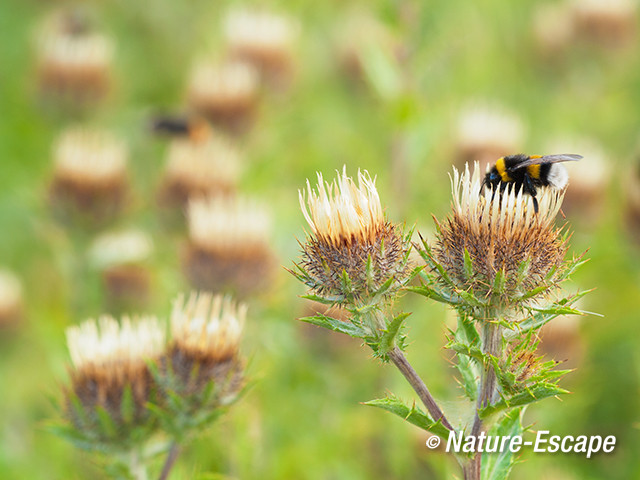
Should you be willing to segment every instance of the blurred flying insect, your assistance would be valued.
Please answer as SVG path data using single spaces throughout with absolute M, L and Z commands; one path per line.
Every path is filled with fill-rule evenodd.
M 185 138 L 197 142 L 208 140 L 211 134 L 211 128 L 207 121 L 200 117 L 193 116 L 189 117 L 180 117 L 165 115 L 159 115 L 151 119 L 151 129 L 154 134 Z
M 577 161 L 584 157 L 574 154 L 561 154 L 540 156 L 538 155 L 530 156 L 523 154 L 518 154 L 499 158 L 493 167 L 486 173 L 482 186 L 482 190 L 487 186 L 492 186 L 495 193 L 498 189 L 503 192 L 510 184 L 517 193 L 521 189 L 533 198 L 534 212 L 538 212 L 537 192 L 539 187 L 548 187 L 562 190 L 568 185 L 568 171 L 559 163 L 569 161 Z

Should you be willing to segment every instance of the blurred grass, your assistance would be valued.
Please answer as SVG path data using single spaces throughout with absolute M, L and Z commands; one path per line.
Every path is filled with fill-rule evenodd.
M 613 175 L 601 220 L 575 221 L 572 243 L 576 253 L 589 248 L 590 262 L 576 275 L 575 286 L 596 289 L 585 308 L 605 315 L 580 320 L 586 348 L 584 362 L 562 382 L 574 393 L 560 400 L 548 400 L 530 409 L 528 420 L 555 434 L 616 434 L 619 442 L 614 454 L 593 457 L 525 454 L 512 478 L 640 479 L 638 424 L 639 371 L 638 299 L 640 276 L 639 250 L 625 237 L 620 186 L 628 167 L 636 161 L 640 107 L 639 49 L 612 53 L 592 47 L 576 47 L 562 64 L 548 65 L 537 56 L 529 30 L 534 2 L 460 1 L 349 3 L 373 12 L 412 46 L 410 102 L 413 114 L 400 123 L 389 104 L 348 86 L 337 70 L 332 42 L 346 4 L 298 0 L 284 3 L 260 2 L 288 12 L 303 24 L 298 49 L 299 75 L 294 89 L 285 95 L 265 95 L 256 128 L 243 143 L 248 165 L 241 190 L 269 200 L 277 223 L 273 240 L 282 264 L 288 266 L 297 253 L 295 238 L 304 236 L 296 192 L 318 169 L 327 175 L 345 163 L 351 172 L 363 167 L 378 175 L 378 188 L 392 218 L 429 230 L 431 213 L 441 216 L 449 210 L 449 170 L 453 153 L 455 115 L 461 105 L 474 98 L 489 98 L 518 111 L 530 132 L 522 149 L 536 153 L 552 136 L 578 134 L 596 139 L 610 156 Z M 221 472 L 229 478 L 357 479 L 362 478 L 450 478 L 458 470 L 451 460 L 424 448 L 424 436 L 391 416 L 358 404 L 392 390 L 407 400 L 414 398 L 400 376 L 389 367 L 379 368 L 357 344 L 307 328 L 294 319 L 303 313 L 300 287 L 283 270 L 270 290 L 252 300 L 244 347 L 255 385 L 230 414 L 186 450 L 173 477 L 188 479 L 207 472 Z M 56 415 L 46 396 L 56 396 L 66 374 L 64 327 L 104 311 L 97 273 L 89 271 L 75 279 L 68 261 L 78 256 L 77 246 L 49 216 L 45 194 L 51 168 L 51 144 L 62 128 L 82 120 L 36 100 L 33 33 L 39 21 L 55 6 L 34 0 L 4 0 L 0 6 L 0 261 L 18 273 L 26 286 L 26 322 L 18 332 L 0 332 L 0 479 L 101 478 L 99 464 L 47 432 L 45 423 Z M 155 215 L 153 195 L 164 163 L 165 145 L 149 136 L 144 126 L 150 112 L 179 109 L 192 57 L 220 45 L 220 16 L 227 6 L 200 0 L 125 2 L 115 0 L 83 4 L 117 43 L 116 63 L 117 91 L 108 104 L 90 114 L 91 122 L 111 128 L 129 142 L 135 197 L 123 225 L 143 227 L 155 236 L 154 295 L 150 310 L 166 319 L 171 298 L 187 286 L 179 270 L 178 239 L 165 231 Z M 410 339 L 409 357 L 438 398 L 459 398 L 443 346 L 445 309 L 408 296 Z M 399 133 L 407 140 L 407 187 L 403 198 L 394 198 L 389 159 L 392 139 Z M 404 5 L 416 12 L 407 24 L 397 12 Z M 72 285 L 85 284 L 83 297 L 76 304 Z M 445 404 L 455 418 L 456 402 Z

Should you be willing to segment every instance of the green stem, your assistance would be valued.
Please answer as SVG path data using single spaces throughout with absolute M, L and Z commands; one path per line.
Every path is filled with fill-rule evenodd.
M 480 410 L 491 404 L 496 393 L 496 376 L 494 368 L 490 361 L 487 361 L 484 368 L 479 389 L 473 425 L 472 426 L 471 435 L 477 437 L 483 429 L 483 423 L 479 415 Z M 485 318 L 482 331 L 482 350 L 485 355 L 497 356 L 500 350 L 502 341 L 502 329 L 497 323 Z M 476 454 L 463 469 L 465 480 L 479 480 L 481 472 L 481 464 L 482 454 Z

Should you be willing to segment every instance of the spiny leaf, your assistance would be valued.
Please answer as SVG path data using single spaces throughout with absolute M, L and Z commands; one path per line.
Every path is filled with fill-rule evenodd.
M 403 313 L 394 318 L 388 325 L 386 330 L 384 331 L 379 343 L 378 353 L 382 355 L 386 354 L 393 349 L 396 343 L 396 338 L 401 328 L 404 321 L 411 313 Z
M 302 295 L 301 298 L 332 306 L 337 304 L 344 300 L 344 296 L 321 296 L 313 294 L 309 294 L 307 295 Z
M 474 275 L 473 268 L 472 260 L 469 253 L 469 252 L 465 246 L 464 251 L 464 261 L 463 265 L 465 277 L 470 280 L 473 278 L 473 273 Z
M 432 299 L 441 303 L 445 303 L 451 305 L 460 305 L 460 299 L 451 296 L 444 292 L 437 291 L 429 286 L 423 285 L 421 286 L 404 287 L 406 290 L 426 297 Z
M 440 420 L 435 421 L 427 414 L 416 407 L 414 403 L 410 408 L 395 396 L 390 396 L 382 399 L 375 399 L 364 403 L 364 405 L 380 408 L 396 415 L 402 418 L 408 422 L 424 430 L 437 435 L 443 438 L 448 438 L 449 430 L 443 426 Z
M 301 317 L 299 320 L 321 327 L 348 335 L 357 338 L 365 338 L 368 334 L 364 329 L 350 322 L 346 322 L 324 315 L 315 315 L 317 316 Z
M 515 454 L 508 448 L 504 448 L 503 451 L 495 453 L 482 453 L 482 465 L 481 480 L 503 480 L 507 479 L 516 460 Z M 507 412 L 500 421 L 493 425 L 488 434 L 490 436 L 496 438 L 514 437 L 522 435 L 523 431 L 522 421 L 523 409 L 518 408 Z
M 485 418 L 490 415 L 499 411 L 509 408 L 524 406 L 546 398 L 569 393 L 570 392 L 552 383 L 541 383 L 530 388 L 526 391 L 507 398 L 502 399 L 496 403 L 480 410 L 479 414 L 481 418 Z

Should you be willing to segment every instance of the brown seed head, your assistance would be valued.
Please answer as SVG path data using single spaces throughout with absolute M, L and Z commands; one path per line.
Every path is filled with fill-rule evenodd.
M 304 245 L 301 266 L 309 276 L 308 286 L 319 295 L 351 295 L 361 298 L 371 293 L 392 277 L 402 277 L 408 269 L 405 260 L 406 250 L 399 227 L 385 220 L 382 208 L 375 184 L 367 172 L 358 172 L 358 185 L 346 175 L 346 166 L 331 185 L 324 181 L 322 175 L 318 172 L 318 182 L 315 192 L 307 180 L 307 192 L 299 195 L 302 211 L 312 231 Z M 353 287 L 350 292 L 343 291 L 343 271 L 350 277 Z M 366 271 L 370 259 L 371 272 Z
M 559 229 L 554 226 L 553 222 L 560 208 L 564 192 L 552 189 L 540 189 L 538 193 L 539 213 L 534 212 L 532 198 L 521 191 L 517 193 L 509 188 L 502 193 L 481 188 L 483 176 L 477 162 L 472 175 L 467 167 L 461 176 L 455 168 L 452 182 L 453 196 L 453 213 L 439 228 L 434 254 L 437 261 L 441 263 L 453 281 L 463 290 L 472 290 L 477 297 L 490 296 L 495 293 L 493 286 L 497 271 L 503 270 L 506 283 L 501 298 L 508 302 L 518 295 L 543 284 L 546 275 L 563 261 L 566 250 L 566 244 Z M 471 259 L 472 271 L 471 277 L 465 264 L 465 249 Z

